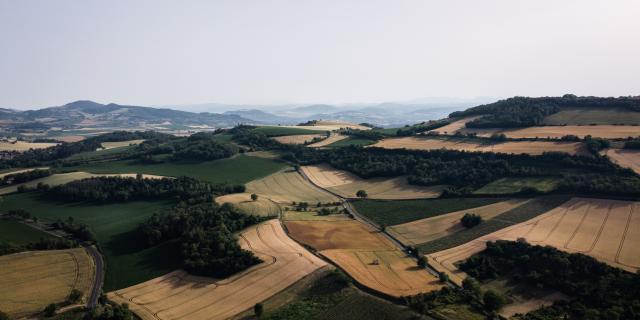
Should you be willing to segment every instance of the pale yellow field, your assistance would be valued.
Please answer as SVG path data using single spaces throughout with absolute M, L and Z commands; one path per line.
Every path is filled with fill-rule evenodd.
M 95 268 L 93 259 L 89 256 L 84 248 L 74 248 L 76 249 L 24 252 L 10 255 L 0 256 L 0 306 L 0 310 L 16 318 L 27 316 L 40 312 L 49 304 L 63 302 L 68 296 L 72 289 L 78 289 L 85 294 L 84 300 L 90 292 L 95 278 Z
M 460 220 L 467 212 L 481 216 L 485 221 L 523 204 L 529 200 L 525 199 L 514 199 L 483 206 L 450 213 L 429 218 L 414 221 L 389 227 L 387 228 L 388 232 L 405 245 L 415 245 L 431 241 L 466 229 L 460 224 Z
M 563 152 L 571 154 L 587 155 L 588 151 L 582 142 L 566 142 L 544 141 L 513 141 L 498 143 L 480 143 L 470 140 L 465 141 L 457 138 L 447 139 L 440 138 L 411 136 L 412 137 L 390 138 L 384 139 L 371 146 L 392 149 L 399 149 L 432 150 L 443 149 L 478 152 L 488 152 L 518 154 L 524 154 L 539 155 L 545 152 Z
M 138 140 L 133 140 L 114 142 L 103 142 L 101 146 L 105 149 L 109 149 L 126 146 L 139 144 L 145 141 L 144 139 L 136 139 Z
M 292 169 L 288 169 L 268 176 L 264 178 L 249 182 L 246 186 L 246 193 L 255 193 L 260 196 L 268 198 L 276 202 L 289 204 L 294 201 L 297 202 L 308 202 L 315 205 L 318 202 L 326 203 L 339 201 L 338 198 L 325 191 L 314 186 L 303 178 L 299 173 Z
M 324 147 L 333 143 L 347 138 L 349 136 L 334 133 L 330 133 L 332 134 L 327 138 L 318 142 L 308 145 L 308 147 L 318 148 L 323 147 Z
M 64 142 L 77 142 L 86 139 L 86 137 L 85 136 L 75 135 L 70 135 L 66 136 L 52 137 L 59 141 Z
M 464 133 L 475 132 L 481 137 L 488 137 L 496 133 L 501 133 L 510 138 L 560 138 L 566 135 L 574 135 L 580 137 L 590 136 L 612 139 L 634 137 L 640 136 L 640 126 L 620 125 L 622 126 L 612 125 L 578 126 L 573 125 L 565 126 L 540 126 L 517 129 L 474 129 L 465 128 L 458 131 Z
M 376 230 L 370 230 L 363 224 L 354 220 L 348 221 L 292 221 L 286 222 L 287 229 L 293 238 L 320 251 L 319 253 L 331 260 L 361 284 L 375 290 L 391 296 L 398 297 L 437 290 L 442 286 L 435 277 L 426 271 L 418 268 L 415 261 L 399 250 L 395 248 L 393 244 Z
M 449 135 L 453 135 L 456 132 L 464 128 L 467 122 L 474 120 L 480 117 L 481 116 L 471 116 L 473 117 L 468 117 L 457 120 L 447 125 L 430 131 L 431 132 L 437 132 L 441 134 Z
M 613 162 L 623 167 L 629 168 L 636 172 L 636 173 L 640 174 L 640 150 L 622 149 L 607 149 L 600 152 L 607 155 Z
M 67 183 L 72 181 L 84 179 L 93 177 L 106 176 L 135 177 L 136 177 L 136 174 L 95 174 L 84 172 L 72 172 L 68 173 L 64 173 L 56 174 L 42 178 L 37 179 L 27 182 L 2 188 L 0 188 L 0 195 L 12 193 L 17 191 L 19 187 L 23 185 L 30 188 L 34 188 L 41 182 L 50 186 L 55 186 Z M 149 179 L 158 179 L 165 178 L 162 176 L 145 174 L 142 178 Z
M 255 201 L 251 200 L 251 193 L 239 193 L 237 194 L 231 194 L 217 197 L 215 201 L 219 204 L 229 203 L 235 206 L 247 214 L 269 217 L 270 216 L 278 216 L 281 211 L 279 205 L 271 201 L 271 200 L 260 197 Z
M 17 141 L 14 143 L 6 142 L 2 141 L 4 142 L 0 142 L 0 151 L 15 151 L 20 152 L 27 151 L 31 149 L 42 149 L 50 147 L 57 145 L 57 143 L 34 143 L 23 141 Z
M 335 169 L 327 164 L 312 166 L 304 166 L 300 169 L 313 183 L 319 186 L 346 198 L 356 198 L 356 194 L 358 190 L 365 190 L 371 199 L 403 199 L 434 198 L 439 196 L 443 190 L 442 186 L 423 187 L 408 184 L 407 177 L 362 179 L 348 172 Z
M 192 319 L 196 320 L 205 319 L 209 320 L 227 319 L 254 306 L 286 288 L 301 278 L 326 265 L 326 263 L 309 252 L 288 237 L 277 220 L 271 220 L 241 232 L 239 240 L 242 247 L 255 253 L 265 262 L 225 279 L 219 280 L 208 278 L 192 276 L 183 271 L 177 271 L 128 288 L 108 293 L 110 299 L 119 303 L 128 303 L 131 310 L 144 320 Z
M 3 173 L 0 174 L 0 179 L 3 179 L 5 176 L 20 173 L 27 172 L 35 170 L 45 170 L 49 168 L 50 167 L 38 167 L 40 168 L 35 168 L 23 169 L 15 170 Z
M 479 238 L 460 246 L 428 255 L 430 264 L 438 270 L 449 273 L 452 280 L 460 284 L 466 275 L 456 268 L 454 264 L 459 261 L 463 260 L 484 249 L 487 241 L 503 240 L 516 240 L 524 237 L 530 244 L 549 245 L 571 253 L 579 252 L 588 255 L 613 266 L 635 273 L 640 267 L 640 202 L 578 198 L 574 198 L 562 205 L 546 213 L 528 221 L 509 227 Z
M 316 134 L 309 134 L 307 135 L 297 135 L 281 136 L 271 138 L 281 143 L 288 144 L 304 144 L 310 142 L 315 138 L 321 138 L 325 136 L 326 135 Z

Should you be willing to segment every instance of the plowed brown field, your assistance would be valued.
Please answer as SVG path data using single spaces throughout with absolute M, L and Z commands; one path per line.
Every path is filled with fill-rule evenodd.
M 288 237 L 277 220 L 271 220 L 243 231 L 240 235 L 240 243 L 243 248 L 254 252 L 266 262 L 226 279 L 219 280 L 208 278 L 192 276 L 183 271 L 176 271 L 161 277 L 127 288 L 109 293 L 108 297 L 117 303 L 128 303 L 130 308 L 143 320 L 160 319 L 209 319 L 227 319 L 254 306 L 289 286 L 306 275 L 327 264 L 307 251 Z
M 428 255 L 430 264 L 438 270 L 449 273 L 452 280 L 461 283 L 465 275 L 454 266 L 456 262 L 463 260 L 484 249 L 487 241 L 493 241 L 501 239 L 510 240 L 525 238 L 530 244 L 549 245 L 568 252 L 577 252 L 589 255 L 610 265 L 635 273 L 640 267 L 640 228 L 640 202 L 579 198 L 575 198 L 560 206 L 531 220 L 500 230 L 467 243 L 463 245 Z
M 319 165 L 315 166 L 305 166 L 301 167 L 302 172 L 316 185 L 347 198 L 356 198 L 356 194 L 358 190 L 365 190 L 371 199 L 388 199 L 393 200 L 406 199 L 433 198 L 437 197 L 441 194 L 443 187 L 441 186 L 425 187 L 409 185 L 406 177 L 362 179 L 348 172 L 335 169 L 328 165 Z
M 435 277 L 424 270 L 417 268 L 415 261 L 399 250 L 388 240 L 377 231 L 368 229 L 364 224 L 354 220 L 348 221 L 292 221 L 285 223 L 291 236 L 295 239 L 319 250 L 319 253 L 330 259 L 362 285 L 391 296 L 398 297 L 436 290 L 442 286 Z
M 84 248 L 77 248 L 65 250 L 37 251 L 25 252 L 10 255 L 0 256 L 0 306 L 0 310 L 15 318 L 23 317 L 40 312 L 50 303 L 59 303 L 65 301 L 72 289 L 78 289 L 86 295 L 90 293 L 95 277 L 95 267 L 93 259 L 89 256 Z
M 432 150 L 443 149 L 478 152 L 488 152 L 518 154 L 524 154 L 539 155 L 545 152 L 563 152 L 571 154 L 587 155 L 588 151 L 582 142 L 565 142 L 543 141 L 514 141 L 498 143 L 480 143 L 476 141 L 456 138 L 427 137 L 423 137 L 411 136 L 413 137 L 390 138 L 382 140 L 371 146 L 389 149 L 397 149 Z

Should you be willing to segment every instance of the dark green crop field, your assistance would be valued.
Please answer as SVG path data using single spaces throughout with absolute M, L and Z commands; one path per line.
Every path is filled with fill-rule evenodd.
M 29 243 L 36 242 L 41 239 L 52 238 L 54 237 L 44 232 L 39 230 L 31 227 L 19 222 L 11 220 L 0 219 L 0 243 L 11 243 L 19 245 L 24 245 Z

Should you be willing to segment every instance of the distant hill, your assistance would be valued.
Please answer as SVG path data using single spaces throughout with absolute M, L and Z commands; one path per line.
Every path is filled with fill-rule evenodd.
M 183 129 L 191 127 L 229 127 L 242 123 L 259 124 L 264 122 L 257 120 L 248 119 L 236 114 L 221 114 L 204 112 L 198 113 L 162 108 L 109 104 L 102 104 L 91 101 L 83 100 L 69 103 L 62 106 L 52 107 L 35 110 L 22 111 L 7 109 L 0 109 L 0 120 L 6 120 L 0 126 L 5 130 L 31 129 L 44 130 L 53 128 L 66 130 L 75 129 L 108 128 L 141 129 L 154 129 L 158 130 Z

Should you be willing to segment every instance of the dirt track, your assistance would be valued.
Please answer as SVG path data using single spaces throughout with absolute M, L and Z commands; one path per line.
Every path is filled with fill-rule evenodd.
M 127 288 L 109 293 L 108 298 L 120 303 L 129 303 L 130 308 L 144 320 L 159 319 L 226 319 L 250 308 L 292 284 L 301 278 L 321 267 L 326 266 L 324 262 L 287 237 L 278 220 L 271 220 L 241 232 L 239 240 L 243 248 L 254 251 L 265 262 L 226 279 L 219 280 L 208 278 L 192 276 L 183 271 L 178 270 L 164 276 Z
M 554 209 L 533 219 L 498 231 L 469 242 L 463 245 L 429 255 L 430 264 L 440 271 L 448 272 L 454 282 L 460 283 L 466 276 L 453 265 L 457 262 L 463 260 L 484 249 L 486 241 L 494 241 L 499 239 L 512 240 L 524 237 L 530 244 L 549 245 L 568 252 L 577 252 L 589 255 L 610 265 L 635 273 L 640 267 L 640 202 L 578 198 L 573 199 Z

